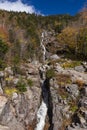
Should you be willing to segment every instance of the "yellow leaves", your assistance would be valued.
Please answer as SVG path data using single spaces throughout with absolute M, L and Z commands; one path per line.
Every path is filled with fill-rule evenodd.
M 80 19 L 83 20 L 83 24 L 86 25 L 87 25 L 87 7 L 84 7 L 81 12 L 81 14 Z
M 1 26 L 0 27 L 0 38 L 1 38 L 6 41 L 7 41 L 8 37 L 8 33 L 7 33 L 6 29 Z
M 65 32 L 63 33 L 68 34 L 68 32 L 70 36 L 71 35 L 76 31 L 76 28 L 70 27 L 65 28 L 62 32 Z
M 15 88 L 10 88 L 6 87 L 4 91 L 7 96 L 12 96 L 14 92 L 15 93 L 16 92 L 17 94 L 18 90 Z
M 63 44 L 65 44 L 71 47 L 71 48 L 75 48 L 76 42 L 77 29 L 72 27 L 68 27 L 64 29 L 61 34 L 58 35 L 58 41 Z

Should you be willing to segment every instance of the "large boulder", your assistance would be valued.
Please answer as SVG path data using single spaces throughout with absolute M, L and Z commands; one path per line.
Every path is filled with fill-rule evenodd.
M 55 54 L 51 56 L 50 57 L 51 60 L 57 60 L 61 58 L 57 55 Z
M 85 72 L 85 68 L 82 66 L 76 66 L 75 69 L 76 71 L 81 72 Z

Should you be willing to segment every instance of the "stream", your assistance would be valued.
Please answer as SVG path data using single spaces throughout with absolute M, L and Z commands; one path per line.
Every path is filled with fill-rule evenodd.
M 48 130 L 53 130 L 52 117 L 53 117 L 52 112 L 53 109 L 51 95 L 50 91 L 50 87 L 49 80 L 51 79 L 47 79 L 43 77 L 44 73 L 43 67 L 44 69 L 45 65 L 42 65 L 40 79 L 41 77 L 42 82 L 41 86 L 42 92 L 42 101 L 37 113 L 37 124 L 35 130 L 44 130 L 46 119 L 46 118 L 48 114 L 49 122 L 50 126 Z M 43 62 L 45 62 L 46 56 L 46 50 L 44 44 L 44 36 L 45 38 L 44 33 L 43 31 L 41 38 L 42 38 L 41 42 L 41 46 L 43 53 L 42 51 L 43 55 Z

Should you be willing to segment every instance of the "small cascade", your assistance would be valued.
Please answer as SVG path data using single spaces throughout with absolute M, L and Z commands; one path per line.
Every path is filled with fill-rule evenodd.
M 45 69 L 44 67 L 40 67 L 40 75 L 42 82 L 41 86 L 42 90 L 42 102 L 39 109 L 37 113 L 37 124 L 35 130 L 44 130 L 45 122 L 48 110 L 47 103 L 48 105 L 48 91 L 46 90 L 45 83 L 45 77 L 44 70 L 45 72 L 44 68 Z
M 45 125 L 45 120 L 47 113 L 47 107 L 45 102 L 43 100 L 41 104 L 41 105 L 37 113 L 37 125 L 35 129 L 36 130 L 43 130 Z
M 46 56 L 46 49 L 43 43 L 45 37 L 45 33 L 43 32 L 42 31 L 41 40 L 41 45 L 40 43 L 43 55 L 43 62 L 45 62 Z
M 53 109 L 51 96 L 50 89 L 49 79 L 45 79 L 42 84 L 41 89 L 42 87 L 42 101 L 39 109 L 37 113 L 37 124 L 35 130 L 44 130 L 46 118 L 48 114 L 49 119 L 49 123 L 50 125 L 49 130 L 53 130 L 53 126 L 52 122 L 53 112 L 52 114 Z

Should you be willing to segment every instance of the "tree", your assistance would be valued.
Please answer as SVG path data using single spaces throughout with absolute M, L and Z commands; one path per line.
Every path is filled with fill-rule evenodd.
M 62 44 L 66 46 L 69 50 L 69 51 L 74 52 L 76 49 L 76 44 L 77 40 L 76 42 L 77 30 L 75 28 L 71 27 L 68 27 L 62 30 L 62 31 L 58 36 L 58 41 Z
M 8 50 L 8 45 L 3 42 L 1 38 L 0 40 L 0 59 L 3 59 L 5 55 Z
M 4 59 L 5 55 L 8 50 L 8 45 L 3 42 L 1 38 L 0 40 L 0 68 L 4 68 L 5 66 Z

